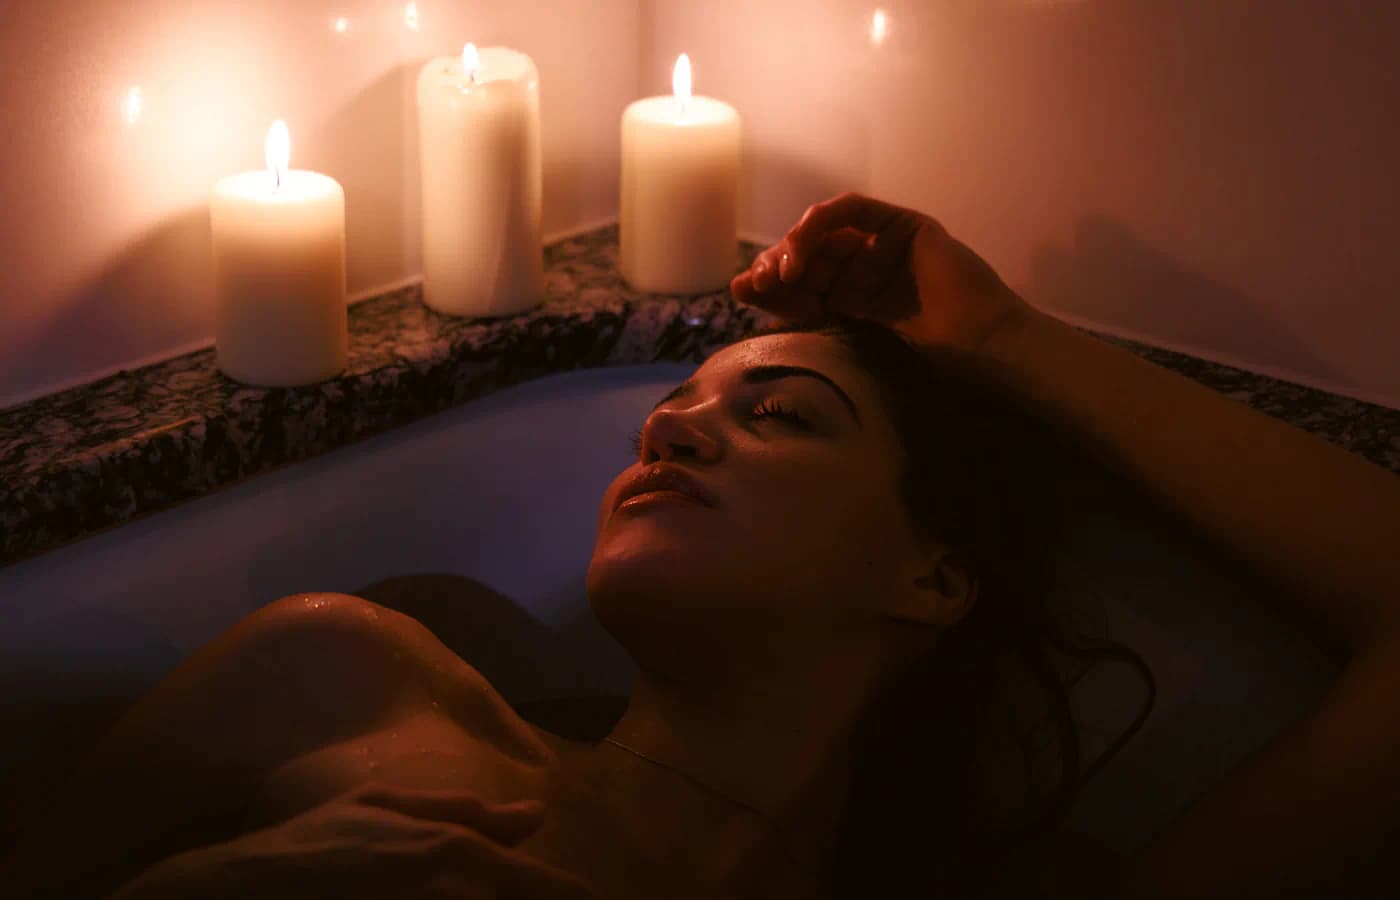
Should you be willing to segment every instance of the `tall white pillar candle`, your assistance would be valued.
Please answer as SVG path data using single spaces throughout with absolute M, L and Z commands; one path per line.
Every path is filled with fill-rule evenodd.
M 529 55 L 504 47 L 477 48 L 468 43 L 461 57 L 439 57 L 421 67 L 417 84 L 422 205 L 423 295 L 425 304 L 443 313 L 479 317 L 505 316 L 527 309 L 543 299 L 541 216 L 541 164 L 537 69 Z
M 673 69 L 673 94 L 636 100 L 625 109 L 621 124 L 620 269 L 625 281 L 637 290 L 659 293 L 694 294 L 723 289 L 737 269 L 737 202 L 740 167 L 741 118 L 732 106 L 709 97 L 691 96 L 690 59 L 682 53 Z
M 234 380 L 262 386 L 295 386 L 327 380 L 344 370 L 347 360 L 348 338 L 346 299 L 344 193 L 338 181 L 326 175 L 306 170 L 289 170 L 290 140 L 285 124 L 279 120 L 271 127 L 265 144 L 268 169 L 231 175 L 215 183 L 210 208 L 215 294 L 215 339 L 217 367 Z

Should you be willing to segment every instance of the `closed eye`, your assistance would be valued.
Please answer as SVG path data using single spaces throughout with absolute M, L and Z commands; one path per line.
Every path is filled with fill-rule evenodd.
M 748 417 L 751 421 L 772 417 L 781 419 L 801 428 L 808 428 L 811 424 L 806 418 L 796 411 L 787 409 L 775 401 L 765 400 L 751 410 Z M 635 456 L 640 456 L 642 449 L 642 429 L 638 428 L 632 435 L 632 451 Z

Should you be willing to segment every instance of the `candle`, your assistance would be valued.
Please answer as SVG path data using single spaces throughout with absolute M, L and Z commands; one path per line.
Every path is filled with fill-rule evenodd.
M 294 386 L 326 380 L 346 367 L 348 339 L 345 278 L 344 192 L 337 181 L 321 173 L 288 169 L 291 141 L 285 124 L 279 120 L 269 130 L 265 146 L 268 169 L 226 176 L 213 187 L 210 208 L 215 294 L 215 339 L 217 367 L 234 380 L 262 386 Z
M 541 166 L 537 68 L 529 55 L 504 47 L 477 48 L 467 43 L 460 57 L 436 57 L 421 68 L 417 84 L 422 204 L 423 295 L 425 304 L 443 313 L 479 317 L 510 315 L 543 300 L 543 273 L 540 228 L 541 204 Z
M 658 293 L 697 294 L 726 287 L 737 268 L 737 199 L 740 164 L 740 118 L 734 107 L 715 99 L 691 95 L 690 60 L 682 53 L 673 69 L 673 95 L 649 97 L 629 104 L 621 121 L 620 271 L 634 289 Z

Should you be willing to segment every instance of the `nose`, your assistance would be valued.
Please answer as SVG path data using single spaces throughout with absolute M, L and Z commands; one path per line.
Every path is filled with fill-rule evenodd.
M 649 417 L 642 430 L 642 460 L 646 463 L 675 458 L 706 458 L 714 454 L 717 444 L 694 420 L 694 411 L 658 410 Z

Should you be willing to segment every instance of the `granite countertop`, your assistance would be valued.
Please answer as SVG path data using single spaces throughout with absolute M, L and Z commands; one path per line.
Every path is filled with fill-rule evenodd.
M 545 247 L 546 300 L 526 312 L 491 320 L 443 316 L 423 305 L 416 285 L 375 297 L 349 307 L 350 348 L 347 371 L 331 381 L 300 388 L 255 388 L 232 381 L 217 371 L 212 347 L 0 410 L 0 565 L 14 562 L 292 462 L 300 461 L 523 381 L 579 368 L 671 361 L 701 362 L 715 350 L 777 321 L 762 310 L 736 304 L 726 290 L 690 298 L 642 294 L 625 286 L 617 270 L 617 227 L 609 226 Z M 1089 332 L 1314 434 L 1400 473 L 1400 412 L 1112 336 Z M 760 248 L 746 243 L 740 252 L 745 266 Z

